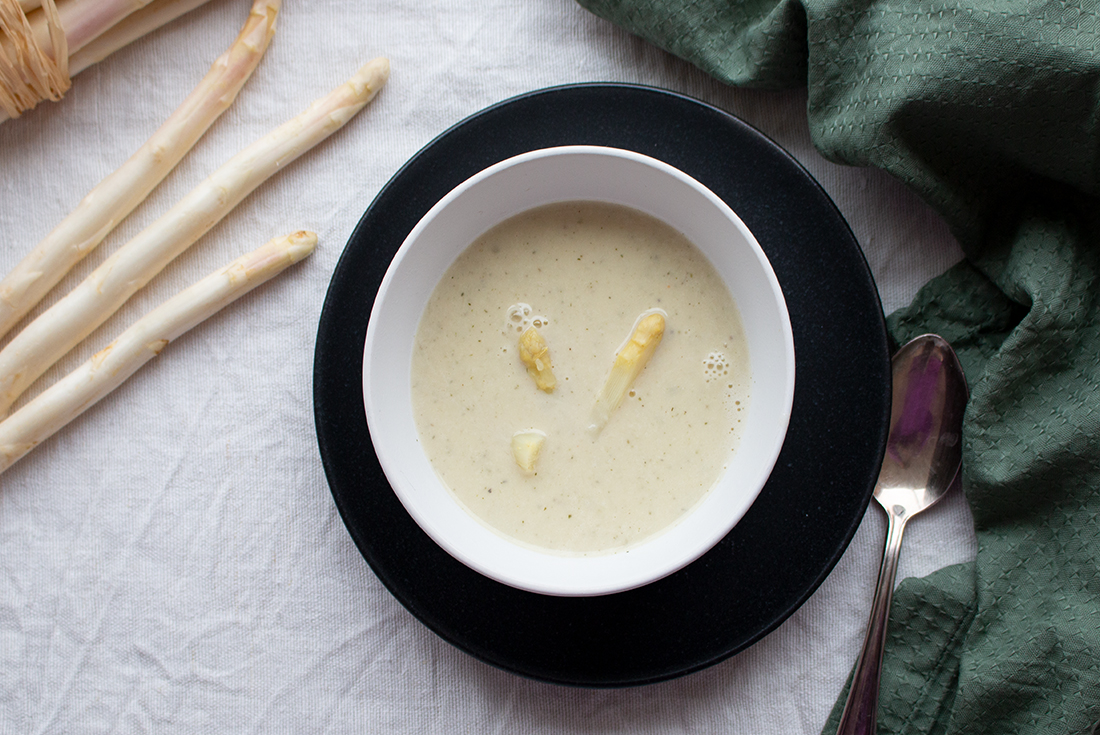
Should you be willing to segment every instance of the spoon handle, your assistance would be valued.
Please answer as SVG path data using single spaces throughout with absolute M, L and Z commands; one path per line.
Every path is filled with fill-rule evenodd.
M 862 650 L 855 669 L 850 690 L 836 735 L 875 735 L 883 648 L 904 529 L 908 517 L 887 509 L 888 521 L 887 537 L 868 626 Z

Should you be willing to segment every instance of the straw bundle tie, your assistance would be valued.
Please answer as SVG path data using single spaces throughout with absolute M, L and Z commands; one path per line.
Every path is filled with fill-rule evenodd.
M 41 6 L 46 22 L 50 47 L 48 51 L 40 44 L 19 0 L 0 0 L 0 108 L 11 118 L 15 118 L 44 100 L 58 101 L 70 86 L 68 44 L 54 0 L 41 0 Z

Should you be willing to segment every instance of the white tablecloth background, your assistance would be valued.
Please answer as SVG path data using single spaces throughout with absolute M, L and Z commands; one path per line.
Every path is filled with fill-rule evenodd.
M 873 505 L 847 554 L 811 600 L 770 636 L 736 657 L 697 674 L 652 686 L 621 690 L 582 690 L 529 681 L 481 663 L 437 638 L 393 599 L 362 560 L 338 517 L 323 474 L 314 436 L 311 393 L 313 342 L 326 287 L 348 235 L 376 193 L 410 156 L 449 126 L 490 104 L 530 90 L 569 82 L 624 81 L 664 87 L 703 99 L 747 120 L 789 150 L 818 178 L 847 217 L 870 262 L 887 312 L 907 302 L 921 283 L 962 257 L 945 227 L 931 211 L 886 174 L 831 165 L 813 150 L 805 115 L 806 93 L 733 90 L 565 0 L 397 0 L 383 4 L 337 0 L 286 0 L 272 48 L 236 102 L 154 194 L 57 291 L 66 290 L 243 146 L 296 113 L 377 54 L 392 59 L 392 78 L 373 104 L 337 134 L 259 189 L 31 390 L 39 390 L 90 356 L 134 319 L 200 276 L 276 235 L 307 227 L 321 236 L 315 255 L 174 343 L 133 379 L 0 477 L 0 733 L 158 732 L 631 733 L 818 733 L 860 647 L 886 525 Z M 0 125 L 0 270 L 6 272 L 102 178 L 126 159 L 167 116 L 237 33 L 249 0 L 217 0 L 79 75 L 66 99 Z M 974 555 L 966 502 L 957 494 L 909 527 L 901 574 L 921 574 Z

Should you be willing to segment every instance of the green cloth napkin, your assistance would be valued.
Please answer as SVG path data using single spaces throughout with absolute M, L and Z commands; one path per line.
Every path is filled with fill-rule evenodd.
M 968 259 L 925 286 L 912 305 L 887 319 L 898 343 L 927 330 L 941 334 L 958 349 L 972 391 L 964 428 L 963 488 L 972 507 L 978 543 L 977 560 L 902 582 L 895 595 L 884 665 L 879 733 L 1092 733 L 1100 714 L 1100 365 L 1100 2 L 1042 2 L 1030 0 L 744 0 L 580 0 L 583 5 L 733 85 L 769 87 L 807 85 L 809 124 L 816 147 L 833 162 L 881 167 L 909 185 L 948 221 Z M 835 732 L 843 695 L 822 732 Z

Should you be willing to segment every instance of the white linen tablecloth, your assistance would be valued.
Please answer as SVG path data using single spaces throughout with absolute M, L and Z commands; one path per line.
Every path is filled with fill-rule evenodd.
M 46 301 L 51 303 L 237 151 L 350 76 L 359 65 L 379 54 L 392 59 L 392 76 L 376 100 L 345 128 L 259 189 L 31 389 L 36 392 L 89 357 L 139 316 L 209 271 L 277 235 L 310 228 L 321 237 L 316 254 L 172 344 L 139 374 L 0 477 L 0 733 L 159 732 L 628 733 L 818 733 L 859 650 L 886 525 L 873 505 L 845 557 L 806 605 L 758 645 L 708 670 L 658 685 L 622 690 L 582 690 L 529 681 L 481 663 L 436 637 L 395 601 L 367 567 L 339 519 L 321 467 L 313 426 L 311 381 L 314 337 L 327 285 L 347 238 L 375 194 L 409 157 L 445 129 L 487 105 L 530 90 L 571 82 L 624 81 L 663 87 L 700 98 L 749 121 L 797 157 L 833 196 L 867 254 L 887 312 L 906 303 L 921 284 L 962 256 L 940 219 L 899 184 L 879 171 L 841 167 L 825 161 L 811 146 L 803 93 L 734 90 L 564 0 L 420 1 L 285 0 L 274 43 L 238 99 L 166 181 Z M 216 0 L 80 74 L 66 98 L 0 125 L 0 268 L 5 273 L 103 177 L 124 161 L 169 114 L 236 34 L 250 1 Z M 966 503 L 958 493 L 909 526 L 900 573 L 921 574 L 974 555 L 974 541 Z

